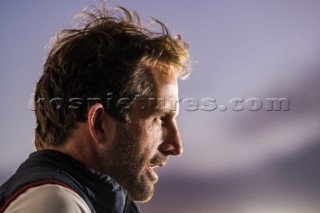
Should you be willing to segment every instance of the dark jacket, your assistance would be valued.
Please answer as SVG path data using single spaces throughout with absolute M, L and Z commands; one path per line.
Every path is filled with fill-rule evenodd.
M 26 161 L 22 163 L 14 175 L 0 187 L 0 212 L 3 212 L 8 205 L 23 192 L 32 187 L 50 183 L 57 184 L 72 189 L 82 197 L 93 213 L 105 213 L 109 212 L 116 213 L 138 213 L 140 212 L 137 206 L 131 199 L 129 193 L 110 177 L 106 175 L 91 171 L 78 161 L 67 155 L 57 151 L 51 150 L 43 150 L 32 153 Z

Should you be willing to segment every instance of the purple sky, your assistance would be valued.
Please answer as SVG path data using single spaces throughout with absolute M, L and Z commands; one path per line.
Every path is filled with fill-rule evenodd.
M 291 110 L 286 112 L 247 111 L 236 112 L 229 110 L 223 112 L 218 109 L 210 112 L 198 111 L 189 112 L 182 108 L 178 122 L 184 145 L 184 157 L 170 160 L 167 168 L 159 173 L 164 176 L 182 174 L 192 177 L 214 176 L 246 172 L 250 170 L 256 170 L 278 158 L 295 155 L 307 147 L 319 142 L 320 112 L 319 81 L 320 25 L 320 1 L 312 0 L 247 0 L 179 1 L 175 0 L 153 1 L 142 0 L 130 1 L 108 1 L 136 11 L 146 20 L 150 17 L 154 17 L 164 22 L 174 34 L 178 33 L 190 43 L 191 54 L 195 61 L 192 75 L 189 80 L 180 83 L 180 98 L 190 97 L 200 99 L 207 97 L 215 98 L 218 105 L 227 103 L 231 98 L 241 98 L 246 99 L 254 97 L 263 100 L 268 97 L 285 97 L 290 99 Z M 45 47 L 50 38 L 62 28 L 71 26 L 73 15 L 87 4 L 95 1 L 63 0 L 48 1 L 38 0 L 19 1 L 15 0 L 2 0 L 0 4 L 0 67 L 0 91 L 2 102 L 0 114 L 1 122 L 0 137 L 1 141 L 0 158 L 0 175 L 2 179 L 9 176 L 34 148 L 33 143 L 33 133 L 35 124 L 33 112 L 28 108 L 28 102 L 40 72 L 46 53 Z

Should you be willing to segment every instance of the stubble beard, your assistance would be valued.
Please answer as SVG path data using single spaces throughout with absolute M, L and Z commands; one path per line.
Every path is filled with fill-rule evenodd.
M 155 183 L 149 180 L 146 174 L 146 167 L 149 162 L 146 162 L 145 156 L 139 155 L 138 150 L 139 139 L 134 136 L 125 126 L 125 124 L 118 124 L 113 144 L 109 151 L 104 154 L 105 158 L 105 173 L 110 176 L 129 192 L 133 200 L 140 202 L 145 202 L 149 201 L 152 197 L 154 193 L 154 185 Z

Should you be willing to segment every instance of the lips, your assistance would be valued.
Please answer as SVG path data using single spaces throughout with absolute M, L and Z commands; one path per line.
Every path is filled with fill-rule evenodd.
M 157 164 L 149 164 L 147 167 L 147 173 L 152 182 L 157 182 L 158 180 L 158 176 L 154 170 L 154 169 L 158 167 L 162 167 L 166 164 L 164 163 L 161 163 Z
M 154 164 L 149 164 L 148 166 L 152 168 L 161 167 L 165 166 L 165 164 L 163 161 L 162 163 Z

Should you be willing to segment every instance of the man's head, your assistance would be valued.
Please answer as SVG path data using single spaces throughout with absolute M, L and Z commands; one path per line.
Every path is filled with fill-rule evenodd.
M 117 122 L 115 130 L 112 139 L 113 142 L 110 148 L 105 150 L 102 155 L 104 158 L 102 168 L 106 169 L 105 172 L 114 178 L 129 191 L 134 199 L 138 201 L 147 201 L 153 196 L 154 186 L 158 179 L 157 175 L 154 171 L 155 167 L 160 167 L 165 165 L 170 155 L 175 156 L 182 154 L 182 146 L 175 118 L 178 113 L 178 88 L 176 76 L 167 74 L 156 68 L 150 71 L 154 77 L 155 100 L 158 100 L 158 103 L 146 103 L 148 99 L 140 104 L 134 105 L 129 114 L 130 121 L 124 124 Z
M 162 32 L 154 32 L 142 26 L 136 12 L 132 14 L 124 8 L 120 8 L 119 12 L 104 10 L 83 13 L 81 26 L 63 30 L 59 33 L 44 65 L 44 72 L 36 86 L 35 97 L 35 110 L 37 125 L 36 129 L 35 142 L 37 149 L 51 148 L 64 150 L 74 144 L 72 153 L 80 159 L 87 166 L 108 174 L 128 190 L 135 200 L 144 201 L 151 198 L 153 191 L 153 186 L 157 179 L 156 175 L 153 171 L 153 166 L 162 166 L 166 161 L 169 155 L 179 155 L 183 151 L 175 120 L 178 105 L 178 95 L 177 78 L 189 75 L 189 70 L 185 65 L 188 60 L 187 44 L 181 41 L 180 36 L 172 37 L 165 26 L 161 22 L 156 21 L 162 28 Z M 125 104 L 118 100 L 125 99 Z

